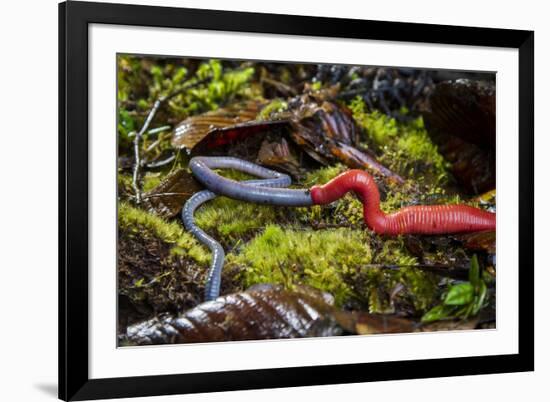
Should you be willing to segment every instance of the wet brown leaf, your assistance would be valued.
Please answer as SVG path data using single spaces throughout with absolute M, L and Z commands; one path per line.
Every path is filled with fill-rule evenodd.
M 187 343 L 263 339 L 290 338 L 316 336 L 320 333 L 341 334 L 342 330 L 331 318 L 333 307 L 322 299 L 303 293 L 294 293 L 272 287 L 228 295 L 200 305 L 179 316 L 166 315 L 129 327 L 127 331 L 128 340 L 132 343 L 140 344 Z
M 455 238 L 460 241 L 463 242 L 463 246 L 468 249 L 475 250 L 484 251 L 490 254 L 496 254 L 496 231 L 483 231 L 485 232 L 480 232 L 464 234 L 460 235 L 455 235 Z
M 126 339 L 130 344 L 152 344 L 210 342 L 245 340 L 333 336 L 346 334 L 366 334 L 414 331 L 415 327 L 411 321 L 390 317 L 378 316 L 365 313 L 351 313 L 338 310 L 330 303 L 330 299 L 318 291 L 299 288 L 292 292 L 276 286 L 266 285 L 255 287 L 245 292 L 227 295 L 210 302 L 204 303 L 178 316 L 165 315 L 128 327 Z
M 168 175 L 165 178 L 157 187 L 143 195 L 143 199 L 148 209 L 165 218 L 169 218 L 178 214 L 181 210 L 184 203 L 195 193 L 203 189 L 201 185 L 193 178 L 192 174 L 185 169 L 179 169 Z
M 236 103 L 226 108 L 222 108 L 214 111 L 187 118 L 176 127 L 172 139 L 172 146 L 176 148 L 184 148 L 191 152 L 197 144 L 203 140 L 209 133 L 217 129 L 236 126 L 241 123 L 249 122 L 254 120 L 265 102 L 250 101 L 243 103 Z

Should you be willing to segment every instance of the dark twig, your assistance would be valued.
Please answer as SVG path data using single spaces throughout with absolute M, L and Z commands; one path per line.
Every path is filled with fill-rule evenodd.
M 467 280 L 468 276 L 468 270 L 446 265 L 416 264 L 418 265 L 405 265 L 383 264 L 368 264 L 360 266 L 367 269 L 374 268 L 392 270 L 399 270 L 404 268 L 408 268 L 417 269 L 430 272 L 441 276 L 448 277 L 455 279 L 463 280 Z

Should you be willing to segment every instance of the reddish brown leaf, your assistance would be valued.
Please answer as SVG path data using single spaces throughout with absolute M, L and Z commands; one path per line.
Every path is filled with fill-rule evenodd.
M 227 127 L 211 129 L 193 148 L 191 154 L 194 155 L 199 155 L 207 153 L 211 150 L 232 144 L 236 144 L 250 137 L 260 134 L 266 134 L 271 130 L 283 127 L 288 127 L 288 122 L 284 121 L 252 121 Z
M 176 127 L 172 139 L 172 145 L 176 148 L 184 148 L 190 151 L 213 130 L 216 129 L 235 126 L 240 123 L 249 122 L 255 119 L 261 108 L 265 102 L 250 101 L 245 103 L 238 103 L 226 108 L 219 109 L 214 111 L 187 118 Z

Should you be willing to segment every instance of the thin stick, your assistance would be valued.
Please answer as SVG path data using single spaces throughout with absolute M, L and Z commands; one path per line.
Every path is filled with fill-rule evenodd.
M 147 168 L 156 168 L 164 166 L 170 163 L 176 159 L 176 155 L 172 155 L 164 160 L 152 162 L 146 164 Z
M 167 192 L 165 193 L 161 193 L 147 194 L 141 199 L 146 199 L 159 197 L 172 196 L 189 196 L 193 194 L 194 193 L 176 192 Z
M 392 270 L 397 270 L 405 268 L 409 268 L 418 269 L 434 273 L 443 276 L 449 277 L 455 279 L 467 279 L 468 275 L 468 270 L 454 267 L 455 266 L 443 265 L 420 264 L 412 265 L 386 264 L 366 264 L 361 266 L 361 268 L 374 268 Z
M 133 172 L 132 185 L 135 193 L 136 203 L 140 204 L 142 200 L 142 197 L 140 185 L 140 171 L 142 163 L 140 152 L 140 144 L 142 136 L 147 130 L 161 104 L 170 99 L 195 86 L 197 86 L 210 80 L 210 78 L 197 81 L 184 86 L 178 90 L 168 95 L 159 97 L 155 102 L 146 119 L 141 129 L 136 135 L 134 139 L 134 150 L 135 162 Z
M 136 203 L 140 204 L 142 199 L 141 190 L 139 185 L 140 175 L 141 160 L 140 151 L 140 142 L 141 138 L 144 133 L 148 128 L 154 116 L 159 108 L 161 104 L 165 99 L 164 97 L 159 97 L 155 102 L 144 123 L 144 124 L 134 139 L 134 147 L 135 161 L 133 173 L 133 178 L 132 183 L 136 198 Z

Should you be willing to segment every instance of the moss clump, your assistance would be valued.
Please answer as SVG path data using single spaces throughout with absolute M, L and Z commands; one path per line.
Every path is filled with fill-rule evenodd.
M 277 115 L 287 110 L 288 108 L 288 103 L 282 99 L 276 98 L 271 101 L 265 106 L 262 109 L 258 114 L 257 117 L 258 120 L 268 120 L 272 118 L 276 118 Z
M 287 229 L 274 225 L 269 225 L 263 232 L 243 247 L 238 255 L 233 254 L 229 256 L 229 263 L 243 266 L 243 279 L 245 286 L 261 283 L 275 283 L 284 284 L 287 288 L 291 288 L 295 285 L 305 284 L 330 293 L 334 296 L 337 305 L 342 305 L 352 292 L 349 285 L 343 280 L 343 275 L 353 268 L 370 263 L 372 256 L 364 231 L 344 228 L 311 232 L 292 229 Z
M 142 192 L 147 192 L 154 189 L 156 187 L 160 184 L 164 175 L 161 173 L 147 173 L 144 177 L 143 179 Z
M 431 306 L 438 294 L 437 278 L 431 274 L 412 267 L 418 263 L 416 258 L 409 253 L 401 237 L 389 239 L 383 240 L 373 238 L 374 257 L 373 262 L 374 266 L 355 274 L 349 278 L 356 285 L 356 294 L 368 304 L 369 311 L 376 313 L 393 313 L 399 305 L 399 311 L 409 311 L 413 314 L 422 314 Z M 387 266 L 396 266 L 397 269 L 391 269 Z
M 117 176 L 117 193 L 119 200 L 126 200 L 134 195 L 134 191 L 132 185 L 132 175 L 123 174 L 119 173 Z
M 402 267 L 390 273 L 390 276 L 397 282 L 404 286 L 403 291 L 395 297 L 398 302 L 410 302 L 417 312 L 423 312 L 430 307 L 437 295 L 438 289 L 436 276 L 432 274 L 413 267 L 418 264 L 416 257 L 412 256 L 405 246 L 403 236 L 384 241 L 382 247 L 378 252 L 376 258 L 376 263 L 394 265 Z
M 221 241 L 231 240 L 239 236 L 243 236 L 252 231 L 256 231 L 262 228 L 267 224 L 276 222 L 278 214 L 274 207 L 248 203 L 223 197 L 219 197 L 202 207 L 195 213 L 195 221 L 198 226 L 206 231 L 215 231 L 220 235 L 230 239 L 218 239 Z
M 438 151 L 437 147 L 431 140 L 424 126 L 422 116 L 407 122 L 399 122 L 394 118 L 388 116 L 377 110 L 367 111 L 363 100 L 358 97 L 349 104 L 356 122 L 365 130 L 369 139 L 382 153 L 380 160 L 393 170 L 417 178 L 426 178 L 434 184 L 445 184 L 448 180 L 448 169 L 449 165 Z
M 305 186 L 310 187 L 314 185 L 321 185 L 326 183 L 343 172 L 347 169 L 344 165 L 340 164 L 335 165 L 321 168 L 308 173 L 305 178 L 303 182 Z
M 137 208 L 132 207 L 126 203 L 122 202 L 118 204 L 118 224 L 119 230 L 121 230 L 135 233 L 145 237 L 154 237 L 161 241 L 171 245 L 171 254 L 182 256 L 189 256 L 197 262 L 203 264 L 209 263 L 210 256 L 203 246 L 199 245 L 196 240 L 179 225 L 175 222 L 169 222 L 157 216 Z
M 226 178 L 237 181 L 243 181 L 247 180 L 258 179 L 258 178 L 243 172 L 237 170 L 231 169 L 217 169 L 219 170 L 215 170 L 218 174 Z

